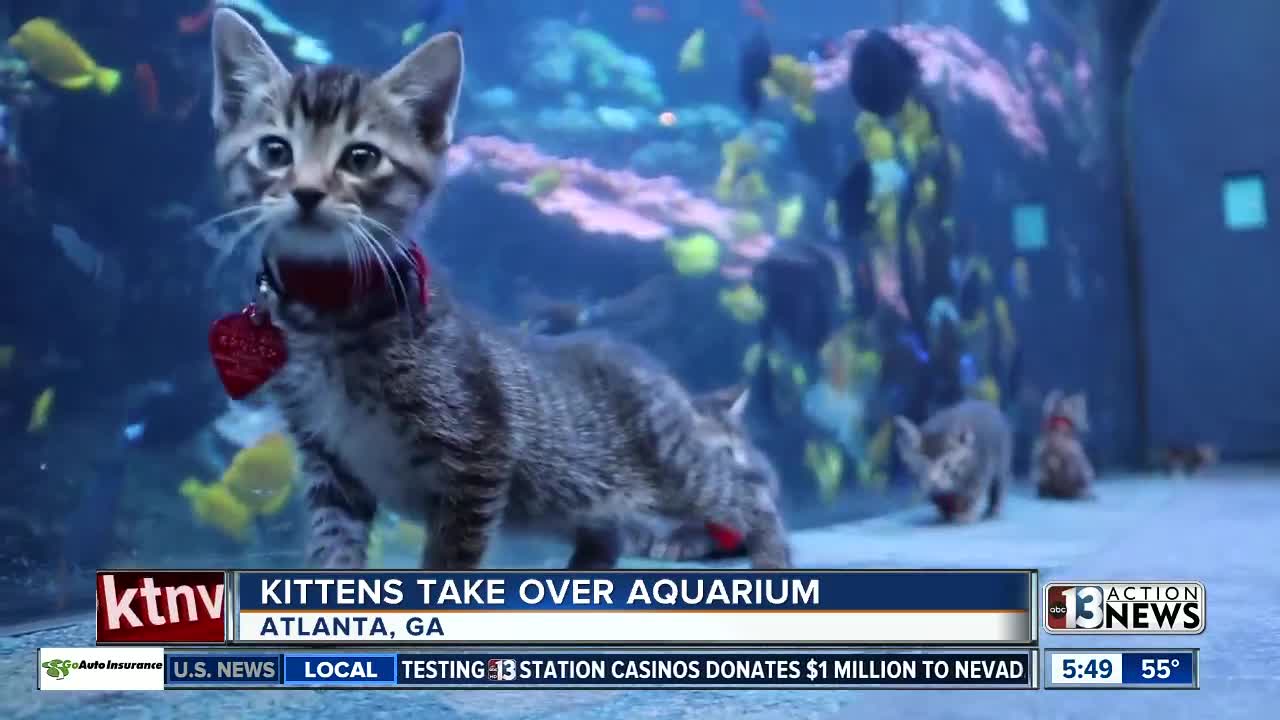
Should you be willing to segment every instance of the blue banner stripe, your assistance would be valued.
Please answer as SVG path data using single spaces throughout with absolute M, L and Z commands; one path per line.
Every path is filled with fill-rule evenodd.
M 467 573 L 399 572 L 362 572 L 358 573 L 253 571 L 237 573 L 237 598 L 240 611 L 441 611 L 456 610 L 479 611 L 762 611 L 1027 611 L 1032 594 L 1031 573 L 1018 571 L 950 572 L 944 571 L 841 571 L 821 572 L 687 571 L 579 573 L 490 571 Z
M 282 655 L 275 653 L 268 654 L 252 653 L 243 654 L 223 653 L 185 653 L 165 654 L 165 684 L 170 686 L 187 685 L 271 686 L 281 684 L 283 675 Z
M 284 685 L 358 685 L 395 684 L 397 680 L 397 656 L 392 654 L 369 654 L 351 655 L 329 654 L 285 654 L 284 659 Z
M 1192 651 L 1169 652 L 1129 651 L 1122 656 L 1122 679 L 1124 685 L 1190 685 L 1194 683 L 1195 656 Z
M 320 687 L 475 688 L 530 687 L 677 687 L 700 688 L 731 687 L 966 687 L 1031 688 L 1034 650 L 839 651 L 697 650 L 647 651 L 528 651 L 504 649 L 490 652 L 439 652 L 417 651 L 378 653 L 166 653 L 166 687 L 248 687 L 271 685 Z M 255 667 L 275 673 L 273 678 L 233 677 Z

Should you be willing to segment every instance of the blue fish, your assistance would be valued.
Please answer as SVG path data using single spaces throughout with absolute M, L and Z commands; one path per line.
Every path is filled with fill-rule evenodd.
M 961 386 L 966 388 L 971 387 L 978 381 L 978 370 L 976 362 L 974 358 L 971 354 L 967 353 L 962 355 L 959 362 L 960 370 Z
M 899 341 L 912 352 L 916 359 L 922 364 L 928 364 L 930 360 L 930 355 L 919 335 L 913 332 L 904 332 L 899 335 Z

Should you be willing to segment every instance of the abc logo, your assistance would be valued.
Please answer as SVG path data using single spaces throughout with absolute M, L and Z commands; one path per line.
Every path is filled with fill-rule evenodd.
M 516 665 L 514 659 L 496 659 L 492 658 L 487 661 L 487 676 L 489 681 L 495 682 L 510 681 L 516 679 Z
M 1052 630 L 1076 629 L 1091 630 L 1100 628 L 1103 623 L 1103 605 L 1104 597 L 1102 589 L 1096 586 L 1083 586 L 1051 585 L 1046 588 L 1047 599 L 1045 609 L 1047 627 Z

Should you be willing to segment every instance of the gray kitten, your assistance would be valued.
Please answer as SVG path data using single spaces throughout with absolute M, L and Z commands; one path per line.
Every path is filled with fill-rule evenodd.
M 917 478 L 930 499 L 937 507 L 944 521 L 971 522 L 980 516 L 984 498 L 987 504 L 984 515 L 990 517 L 998 512 L 1006 487 L 1012 477 L 1012 431 L 1003 413 L 994 405 L 986 401 L 969 400 L 940 411 L 918 428 L 904 417 L 895 418 L 897 447 L 906 465 Z
M 680 383 L 631 349 L 598 341 L 530 342 L 481 322 L 421 273 L 414 247 L 395 235 L 441 185 L 463 76 L 462 39 L 455 32 L 436 35 L 379 78 L 328 66 L 289 73 L 252 26 L 225 8 L 213 20 L 215 157 L 231 203 L 264 228 L 261 303 L 284 337 L 288 359 L 264 387 L 287 420 L 301 453 L 309 520 L 308 563 L 331 568 L 364 567 L 370 523 L 380 503 L 424 524 L 429 534 L 421 565 L 440 570 L 477 568 L 499 526 L 553 533 L 575 544 L 570 568 L 611 568 L 624 548 L 619 526 L 636 517 L 649 515 L 712 522 L 741 529 L 753 567 L 788 567 L 791 553 L 773 495 L 744 480 L 743 440 L 715 432 L 719 421 L 699 411 Z M 332 277 L 350 281 L 335 302 Z
M 1091 497 L 1095 473 L 1084 447 L 1082 437 L 1089 429 L 1085 395 L 1081 394 L 1067 396 L 1056 390 L 1046 396 L 1043 407 L 1043 426 L 1032 450 L 1032 468 L 1033 482 L 1040 497 L 1060 499 L 1078 499 Z

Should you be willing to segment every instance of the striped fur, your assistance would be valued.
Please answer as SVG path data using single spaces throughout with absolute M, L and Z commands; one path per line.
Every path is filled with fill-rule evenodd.
M 265 263 L 351 260 L 354 245 L 382 257 L 399 292 L 374 294 L 336 312 L 320 312 L 264 284 L 260 299 L 288 343 L 289 361 L 266 388 L 285 416 L 302 452 L 311 520 L 308 562 L 325 567 L 363 567 L 371 521 L 379 506 L 424 522 L 429 534 L 422 565 L 436 570 L 478 567 L 499 525 L 552 533 L 575 543 L 571 568 L 611 568 L 627 547 L 621 528 L 640 517 L 655 516 L 691 523 L 710 522 L 742 530 L 750 559 L 756 567 L 786 567 L 790 562 L 785 530 L 768 482 L 755 481 L 761 457 L 727 414 L 693 398 L 668 374 L 632 349 L 580 337 L 549 341 L 506 332 L 479 321 L 433 281 L 425 308 L 402 301 L 417 295 L 419 278 L 406 270 L 401 242 L 391 233 L 369 233 L 369 227 L 401 228 L 422 204 L 430 201 L 441 179 L 463 72 L 461 38 L 450 33 L 436 36 L 377 79 L 328 67 L 288 74 L 255 31 L 232 11 L 219 10 L 214 20 L 216 158 L 232 205 L 256 209 L 265 220 Z M 352 147 L 379 148 L 378 167 L 363 173 L 348 172 L 343 159 Z M 298 189 L 321 191 L 324 197 L 311 214 L 304 213 Z M 286 140 L 293 154 L 287 164 L 264 141 Z

